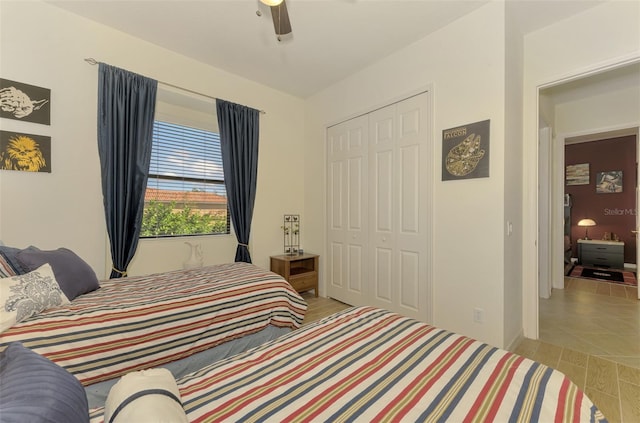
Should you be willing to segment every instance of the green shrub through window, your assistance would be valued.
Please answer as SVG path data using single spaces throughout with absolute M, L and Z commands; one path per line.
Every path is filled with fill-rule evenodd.
M 146 192 L 141 237 L 156 237 L 194 235 L 229 234 L 230 227 L 220 145 L 219 134 L 208 131 L 155 120 L 154 127 L 150 169 Z

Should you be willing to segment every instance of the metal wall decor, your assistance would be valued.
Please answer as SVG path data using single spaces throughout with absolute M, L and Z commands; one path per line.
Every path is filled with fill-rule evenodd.
M 48 125 L 50 124 L 50 104 L 51 90 L 49 89 L 0 78 L 0 117 Z
M 5 131 L 0 131 L 0 169 L 5 170 L 13 170 L 31 172 L 51 172 L 51 138 L 47 136 Z
M 282 229 L 284 234 L 284 253 L 290 255 L 294 255 L 298 254 L 299 249 L 300 245 L 300 215 L 286 214 L 284 216 Z
M 490 120 L 486 120 L 444 130 L 443 131 L 442 174 L 442 181 L 465 179 L 469 179 L 485 177 L 489 177 L 489 169 L 490 125 Z

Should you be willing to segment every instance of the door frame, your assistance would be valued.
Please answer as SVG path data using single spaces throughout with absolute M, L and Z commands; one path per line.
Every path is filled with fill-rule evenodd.
M 525 143 L 523 153 L 528 159 L 524 161 L 523 232 L 523 261 L 522 266 L 523 300 L 523 336 L 530 339 L 539 339 L 539 248 L 538 244 L 539 212 L 538 184 L 539 184 L 538 165 L 540 158 L 538 142 L 540 134 L 538 125 L 536 123 L 534 137 L 535 142 Z M 545 89 L 568 82 L 633 64 L 640 63 L 640 57 L 637 53 L 626 58 L 619 58 L 597 65 L 592 65 L 585 69 L 574 71 L 564 75 L 550 78 L 535 85 L 532 95 L 535 102 L 535 122 L 539 122 L 540 112 L 540 92 Z M 526 126 L 523 130 L 527 130 Z

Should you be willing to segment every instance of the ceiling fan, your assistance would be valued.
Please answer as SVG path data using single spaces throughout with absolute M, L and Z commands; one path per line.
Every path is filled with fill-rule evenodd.
M 273 22 L 278 41 L 281 41 L 281 36 L 291 33 L 292 31 L 291 25 L 285 0 L 259 0 L 264 4 L 270 7 Z M 261 13 L 258 10 L 257 14 L 261 17 Z

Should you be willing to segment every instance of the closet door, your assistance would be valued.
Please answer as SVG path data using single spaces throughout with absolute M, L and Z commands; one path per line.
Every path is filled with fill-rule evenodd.
M 337 125 L 328 129 L 327 157 L 328 161 L 327 201 L 328 237 L 328 273 L 326 277 L 328 296 L 353 305 L 364 305 L 366 296 L 365 285 L 367 278 L 367 265 L 366 261 L 368 241 L 368 222 L 367 218 L 368 192 L 367 182 L 368 164 L 367 146 L 368 134 L 368 120 L 365 115 Z
M 371 275 L 367 303 L 424 321 L 430 321 L 429 280 L 428 268 L 430 261 L 430 214 L 429 200 L 431 196 L 430 159 L 428 149 L 429 132 L 427 114 L 427 98 L 425 93 L 375 111 L 369 114 L 369 178 L 370 246 L 369 251 Z

